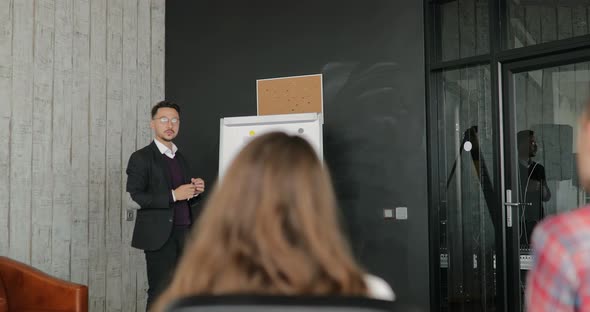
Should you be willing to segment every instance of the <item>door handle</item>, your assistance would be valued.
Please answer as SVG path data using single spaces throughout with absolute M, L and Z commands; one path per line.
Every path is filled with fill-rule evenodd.
M 506 223 L 507 227 L 512 227 L 512 207 L 525 206 L 532 206 L 532 203 L 528 202 L 526 203 L 512 202 L 512 192 L 510 189 L 506 189 L 506 202 L 504 202 L 504 206 L 506 207 Z
M 506 206 L 532 206 L 532 203 L 528 202 L 530 203 L 517 203 L 507 202 L 503 204 Z

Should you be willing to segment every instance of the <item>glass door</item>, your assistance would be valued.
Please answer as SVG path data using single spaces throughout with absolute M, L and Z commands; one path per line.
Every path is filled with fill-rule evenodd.
M 574 209 L 588 202 L 587 194 L 579 187 L 575 166 L 576 148 L 577 120 L 590 97 L 590 62 L 582 61 L 589 54 L 577 52 L 548 58 L 542 58 L 509 64 L 504 67 L 504 123 L 505 206 L 507 217 L 506 227 L 507 269 L 509 311 L 525 311 L 524 298 L 527 274 L 534 263 L 531 247 L 531 235 L 537 224 L 550 215 Z
M 438 136 L 438 165 L 439 187 L 438 226 L 440 230 L 440 272 L 440 285 L 438 289 L 441 300 L 440 311 L 496 311 L 497 286 L 496 265 L 496 239 L 497 227 L 494 220 L 498 220 L 499 206 L 494 185 L 496 181 L 495 173 L 497 146 L 493 142 L 493 110 L 490 93 L 490 66 L 473 66 L 459 69 L 447 70 L 437 73 L 436 95 L 440 100 L 437 108 L 439 117 Z

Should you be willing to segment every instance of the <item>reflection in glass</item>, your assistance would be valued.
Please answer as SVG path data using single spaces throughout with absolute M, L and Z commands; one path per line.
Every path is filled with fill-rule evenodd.
M 551 197 L 551 193 L 547 183 L 545 168 L 542 164 L 533 160 L 537 153 L 538 147 L 534 130 L 520 130 L 517 135 L 518 171 L 519 188 L 518 191 L 521 197 L 524 197 L 524 201 L 525 205 L 521 207 L 521 230 L 519 234 L 520 244 L 521 248 L 528 248 L 534 226 L 544 217 L 544 208 L 543 203 L 548 201 Z
M 440 36 L 438 39 L 440 53 L 439 58 L 444 61 L 457 59 L 486 54 L 489 53 L 489 33 L 488 0 L 456 0 L 454 1 L 446 1 L 442 4 L 438 4 L 439 22 L 435 29 L 440 29 Z
M 506 46 L 508 49 L 528 46 L 585 35 L 589 34 L 589 22 L 590 17 L 587 10 L 590 6 L 590 0 L 560 1 L 532 0 L 509 0 L 507 11 L 507 24 L 505 28 L 508 32 Z
M 440 201 L 441 243 L 441 283 L 442 301 L 449 304 L 442 307 L 442 311 L 494 311 L 494 299 L 496 294 L 494 254 L 495 246 L 494 228 L 492 214 L 498 213 L 495 198 L 493 169 L 495 148 L 492 143 L 492 112 L 490 90 L 490 74 L 488 65 L 441 72 L 438 76 L 438 107 L 442 121 L 439 134 L 439 166 L 442 188 Z

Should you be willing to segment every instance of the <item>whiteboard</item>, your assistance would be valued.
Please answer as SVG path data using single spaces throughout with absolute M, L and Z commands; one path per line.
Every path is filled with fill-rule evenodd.
M 307 140 L 316 151 L 320 159 L 323 159 L 323 140 L 321 120 L 321 113 L 304 113 L 300 114 L 289 114 L 258 116 L 233 117 L 223 118 L 220 119 L 219 172 L 220 179 L 233 159 L 248 142 L 257 136 L 266 133 L 276 131 L 281 131 L 293 135 L 298 135 Z

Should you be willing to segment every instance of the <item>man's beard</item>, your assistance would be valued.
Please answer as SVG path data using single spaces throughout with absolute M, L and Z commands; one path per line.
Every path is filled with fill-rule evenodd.
M 166 137 L 162 136 L 160 137 L 163 141 L 168 142 L 173 142 L 171 141 L 175 138 L 174 137 L 170 139 L 169 139 Z

